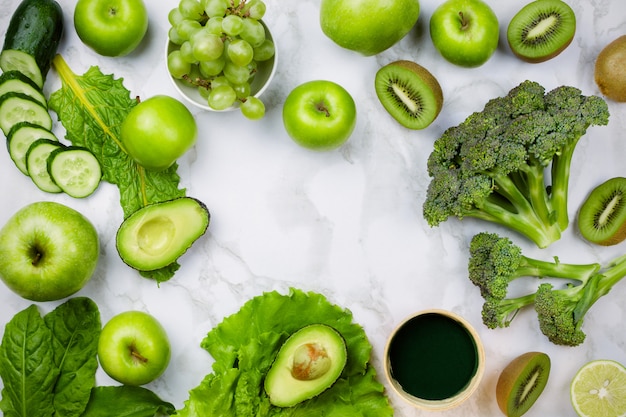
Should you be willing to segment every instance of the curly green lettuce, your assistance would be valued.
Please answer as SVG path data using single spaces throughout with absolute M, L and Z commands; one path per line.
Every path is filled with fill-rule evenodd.
M 196 388 L 192 389 L 183 409 L 178 411 L 176 415 L 182 417 L 218 415 L 223 417 L 250 416 L 278 416 L 285 417 L 308 416 L 339 416 L 388 417 L 394 414 L 370 360 L 372 347 L 362 327 L 354 323 L 351 312 L 330 303 L 323 295 L 292 289 L 288 295 L 282 295 L 276 292 L 265 293 L 250 300 L 236 313 L 226 318 L 207 335 L 200 345 L 215 359 L 212 370 Z M 263 380 L 281 346 L 288 336 L 303 327 L 315 323 L 326 324 L 336 329 L 345 338 L 348 354 L 348 360 L 341 376 L 335 384 L 318 396 L 292 407 L 282 408 L 271 405 L 263 389 Z

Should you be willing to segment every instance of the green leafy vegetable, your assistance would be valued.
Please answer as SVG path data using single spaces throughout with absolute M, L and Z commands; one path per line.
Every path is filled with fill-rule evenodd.
M 224 416 L 372 416 L 381 417 L 392 416 L 393 412 L 383 391 L 383 386 L 376 380 L 376 372 L 369 362 L 372 348 L 362 327 L 354 323 L 351 312 L 329 303 L 324 296 L 293 289 L 288 296 L 276 292 L 266 293 L 249 301 L 236 313 L 230 316 L 208 333 L 201 346 L 211 354 L 215 360 L 212 373 L 207 375 L 197 388 L 192 389 L 183 409 L 175 414 L 182 417 L 217 415 Z M 340 379 L 331 387 L 319 396 L 290 408 L 280 408 L 271 405 L 262 385 L 264 376 L 271 365 L 280 347 L 289 335 L 306 325 L 314 323 L 327 324 L 339 331 L 345 339 L 348 352 L 348 361 Z
M 42 318 L 36 306 L 32 305 L 14 316 L 6 326 L 0 347 L 0 373 L 4 386 L 0 408 L 6 416 L 27 417 L 49 416 L 79 417 L 89 400 L 90 391 L 95 382 L 97 344 L 101 326 L 98 307 L 89 298 L 72 298 Z
M 53 401 L 54 395 L 53 390 L 60 371 L 54 364 L 54 355 L 52 341 L 52 332 L 45 324 L 35 305 L 31 306 L 15 315 L 11 321 L 6 325 L 0 349 L 0 375 L 5 386 L 2 392 L 3 399 L 0 405 L 4 415 L 9 416 L 29 417 L 50 416 L 54 413 Z
M 111 386 L 107 387 L 97 387 L 92 390 L 91 399 L 82 417 L 152 417 L 158 415 L 166 414 L 170 415 L 175 412 L 174 406 L 170 403 L 164 401 L 151 391 L 143 387 L 125 386 Z
M 558 240 L 569 225 L 568 208 L 569 181 L 574 152 L 579 141 L 590 126 L 607 124 L 609 117 L 608 104 L 599 96 L 583 96 L 579 89 L 568 86 L 560 86 L 548 92 L 537 82 L 525 81 L 512 89 L 504 96 L 491 99 L 481 111 L 472 113 L 459 125 L 449 128 L 436 140 L 428 160 L 428 173 L 432 177 L 423 206 L 423 216 L 431 226 L 437 226 L 451 217 L 464 218 L 472 217 L 508 227 L 532 240 L 538 247 L 543 248 Z
M 62 82 L 62 88 L 51 95 L 48 106 L 56 112 L 67 132 L 66 137 L 72 144 L 88 148 L 96 157 L 101 165 L 104 180 L 118 187 L 120 194 L 120 202 L 125 218 L 146 205 L 185 196 L 186 190 L 179 188 L 180 178 L 177 173 L 177 163 L 163 171 L 150 171 L 137 164 L 125 151 L 120 139 L 120 126 L 131 109 L 137 104 L 137 100 L 131 98 L 130 93 L 123 85 L 123 79 L 114 79 L 112 75 L 103 75 L 98 67 L 92 67 L 82 76 L 76 75 L 70 68 L 61 56 L 57 55 L 53 60 L 53 64 Z M 140 271 L 142 275 L 152 278 L 160 282 L 171 278 L 180 266 L 175 262 L 171 265 L 156 271 Z
M 54 404 L 57 415 L 65 416 L 80 416 L 89 399 L 91 389 L 95 384 L 95 374 L 98 367 L 97 356 L 97 348 L 101 325 L 99 310 L 93 301 L 84 297 L 70 299 L 45 316 L 44 320 L 47 326 L 51 331 L 55 365 L 59 368 L 60 374 L 54 389 Z

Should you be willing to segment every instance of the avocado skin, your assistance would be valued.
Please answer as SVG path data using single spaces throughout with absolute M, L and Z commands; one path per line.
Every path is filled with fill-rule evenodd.
M 302 402 L 318 396 L 333 385 L 341 375 L 347 362 L 347 348 L 343 336 L 334 328 L 325 324 L 310 324 L 293 333 L 282 345 L 266 376 L 264 384 L 265 391 L 272 405 L 280 407 L 292 407 Z M 294 353 L 304 344 L 318 344 L 324 347 L 331 361 L 330 369 L 324 375 L 308 380 L 299 380 L 292 375 Z
M 210 222 L 210 213 L 207 206 L 197 198 L 185 196 L 148 205 L 136 211 L 126 218 L 118 229 L 116 236 L 116 248 L 121 259 L 129 266 L 140 271 L 153 271 L 167 266 L 173 263 L 189 249 L 196 240 L 206 233 Z

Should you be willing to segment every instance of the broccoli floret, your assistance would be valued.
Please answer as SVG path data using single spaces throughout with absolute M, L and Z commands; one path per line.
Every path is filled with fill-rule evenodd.
M 436 141 L 428 160 L 428 172 L 431 178 L 423 208 L 423 214 L 430 226 L 437 226 L 451 216 L 459 218 L 472 217 L 503 225 L 526 236 L 543 249 L 560 238 L 562 233 L 569 225 L 567 206 L 569 175 L 573 153 L 579 140 L 591 125 L 607 125 L 609 116 L 608 106 L 601 97 L 582 95 L 580 90 L 563 85 L 547 93 L 537 82 L 525 81 L 513 89 L 505 96 L 490 100 L 482 111 L 473 113 L 461 124 L 447 129 Z
M 580 264 L 568 264 L 560 262 L 556 256 L 553 261 L 538 260 L 524 256 L 520 247 L 516 245 L 508 238 L 492 233 L 483 232 L 474 236 L 470 244 L 469 277 L 472 283 L 478 286 L 484 299 L 482 318 L 487 328 L 508 327 L 519 311 L 526 307 L 534 306 L 538 317 L 540 330 L 552 342 L 559 345 L 576 346 L 584 341 L 585 335 L 581 329 L 585 314 L 597 300 L 609 292 L 612 287 L 626 275 L 626 256 L 622 256 L 604 267 L 598 263 Z M 553 278 L 557 281 L 563 279 L 563 288 L 555 289 L 554 284 L 542 281 L 532 292 L 516 297 L 508 297 L 509 283 L 518 278 L 534 279 Z

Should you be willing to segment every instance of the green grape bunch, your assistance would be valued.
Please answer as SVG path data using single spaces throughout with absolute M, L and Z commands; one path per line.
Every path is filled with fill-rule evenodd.
M 251 94 L 251 84 L 257 71 L 258 63 L 269 60 L 274 56 L 275 48 L 273 41 L 267 37 L 265 27 L 260 21 L 266 12 L 266 4 L 261 0 L 180 0 L 179 5 L 168 13 L 168 19 L 171 25 L 168 35 L 170 42 L 176 46 L 168 55 L 167 62 L 168 70 L 172 76 L 197 89 L 213 110 L 222 110 L 232 107 L 237 101 L 243 115 L 251 120 L 261 119 L 265 114 L 265 107 L 263 101 Z

